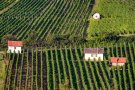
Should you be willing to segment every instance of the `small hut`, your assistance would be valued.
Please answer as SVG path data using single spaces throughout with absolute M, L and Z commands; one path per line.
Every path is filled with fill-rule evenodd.
M 94 15 L 93 13 L 93 18 L 96 19 L 100 19 L 100 14 L 99 13 L 95 13 Z
M 15 53 L 13 52 L 17 53 L 21 53 L 22 45 L 23 47 L 23 42 L 21 41 L 8 41 L 8 49 L 7 53 L 12 52 L 10 53 Z
M 90 59 L 92 61 L 96 60 L 96 61 L 100 60 L 103 61 L 103 58 L 104 48 L 85 48 L 84 51 L 85 56 L 85 60 L 88 61 Z
M 126 58 L 122 57 L 111 57 L 111 62 L 112 66 L 123 66 L 126 62 Z

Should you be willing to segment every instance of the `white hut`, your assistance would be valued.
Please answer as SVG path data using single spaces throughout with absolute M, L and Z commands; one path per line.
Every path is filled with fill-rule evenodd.
M 10 53 L 15 53 L 13 52 L 17 53 L 21 53 L 22 48 L 23 44 L 23 42 L 21 41 L 8 41 L 8 49 L 7 53 L 12 52 Z
M 100 14 L 99 13 L 95 13 L 94 15 L 93 13 L 93 18 L 96 19 L 100 19 Z
M 96 61 L 100 60 L 103 61 L 103 58 L 104 48 L 85 48 L 84 51 L 85 56 L 85 60 L 88 61 L 90 59 L 92 61 L 96 60 Z

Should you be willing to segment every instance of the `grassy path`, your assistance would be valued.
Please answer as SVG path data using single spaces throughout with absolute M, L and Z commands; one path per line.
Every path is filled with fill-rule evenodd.
M 4 61 L 0 61 L 0 90 L 3 90 L 4 83 L 5 75 L 5 66 Z
M 17 0 L 15 1 L 11 4 L 5 8 L 1 10 L 0 9 L 0 14 L 2 14 L 7 11 L 19 2 L 21 0 Z
M 121 36 L 121 34 L 118 36 L 124 37 L 128 37 L 135 36 L 135 34 L 122 34 Z

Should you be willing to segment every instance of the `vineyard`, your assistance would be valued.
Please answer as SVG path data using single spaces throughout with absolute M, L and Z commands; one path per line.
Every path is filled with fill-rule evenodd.
M 1 56 L 0 66 L 0 71 L 7 72 L 0 74 L 0 89 L 4 87 L 4 90 L 135 90 L 135 36 L 135 25 L 134 27 L 135 19 L 135 0 L 0 0 L 0 51 L 4 52 L 3 56 Z M 99 62 L 85 61 L 84 58 L 84 48 L 88 48 L 91 47 L 100 47 L 104 48 L 104 60 Z M 12 53 L 4 53 L 8 50 L 1 51 L 8 47 L 8 49 L 13 45 L 7 45 L 7 41 L 10 39 L 19 40 L 23 42 L 24 46 L 21 54 Z M 117 67 L 111 65 L 110 61 L 111 57 L 126 57 L 126 64 L 121 67 L 117 66 Z M 101 18 L 95 21 L 92 16 L 95 12 L 101 14 Z M 116 43 L 118 37 L 125 37 L 130 39 L 122 39 L 124 43 Z M 133 43 L 126 43 L 130 41 Z
M 72 89 L 79 90 L 130 90 L 134 90 L 135 88 L 135 43 L 127 44 L 123 43 L 125 44 L 117 44 L 110 46 L 106 46 L 104 56 L 104 61 L 94 62 L 88 61 L 87 63 L 84 59 L 84 57 L 83 48 L 87 46 L 80 46 L 78 49 L 77 47 L 71 48 L 73 47 L 67 48 L 68 47 L 57 49 L 57 47 L 48 49 L 44 48 L 36 49 L 31 49 L 23 50 L 23 54 L 7 54 L 9 60 L 9 64 L 7 68 L 7 73 L 4 86 L 5 90 L 59 90 L 63 84 L 67 84 L 67 87 Z M 122 67 L 112 67 L 110 64 L 110 57 L 114 57 L 112 56 L 121 57 L 126 57 L 127 61 L 126 65 Z M 96 47 L 95 45 L 92 47 Z
M 99 12 L 101 15 L 101 19 L 99 20 L 94 20 L 92 17 L 88 20 L 90 20 L 90 24 L 92 24 L 88 27 L 87 31 L 88 35 L 87 39 L 91 39 L 91 37 L 97 37 L 102 38 L 113 35 L 126 37 L 130 36 L 135 35 L 135 28 L 134 24 L 135 16 L 133 16 L 135 13 L 135 9 L 134 4 L 135 6 L 135 1 L 133 0 L 95 0 L 96 2 L 96 3 L 93 10 L 92 9 L 92 14 L 96 12 Z
M 11 8 L 7 11 L 1 14 L 0 15 L 0 37 L 7 34 L 12 34 L 17 36 L 17 38 L 23 40 L 27 38 L 30 32 L 34 31 L 37 32 L 38 36 L 36 37 L 37 41 L 39 39 L 43 39 L 48 36 L 51 35 L 61 35 L 70 34 L 74 36 L 78 36 L 82 37 L 86 31 L 85 32 L 87 25 L 87 21 L 90 14 L 91 0 L 18 0 L 16 4 Z M 2 4 L 2 7 L 6 7 L 7 6 L 6 4 Z
M 16 0 L 0 0 L 0 10 L 4 9 L 6 7 L 15 1 Z
M 39 40 L 44 40 L 54 36 L 70 35 L 69 38 L 75 38 L 73 37 L 82 38 L 88 41 L 91 40 L 97 41 L 96 40 L 100 39 L 100 41 L 105 41 L 109 38 L 110 41 L 114 41 L 112 39 L 118 40 L 114 37 L 127 38 L 121 41 L 123 42 L 126 41 L 131 41 L 129 42 L 135 41 L 134 39 L 135 33 L 135 28 L 134 24 L 135 18 L 134 13 L 135 15 L 135 10 L 134 6 L 135 2 L 134 0 L 112 0 L 114 1 L 106 0 L 55 0 L 1 0 L 0 3 L 0 41 L 2 41 L 2 37 L 5 35 L 10 34 L 17 36 L 17 40 L 24 40 L 28 39 L 29 35 L 33 31 L 37 33 L 37 37 L 34 39 Z M 102 19 L 98 20 L 94 20 L 92 16 L 96 12 L 100 13 Z

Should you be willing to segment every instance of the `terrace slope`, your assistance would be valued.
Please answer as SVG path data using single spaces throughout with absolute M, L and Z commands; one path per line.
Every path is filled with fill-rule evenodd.
M 0 37 L 1 37 L 6 34 L 12 34 L 17 36 L 19 38 L 17 39 L 22 39 L 22 40 L 27 38 L 30 32 L 35 31 L 39 34 L 38 35 L 36 38 L 37 40 L 39 39 L 43 39 L 48 36 L 53 35 L 60 35 L 71 34 L 71 36 L 76 36 L 83 37 L 83 35 L 86 30 L 87 25 L 86 25 L 88 18 L 90 14 L 90 6 L 91 0 L 21 0 L 9 10 L 6 12 L 0 15 Z
M 87 35 L 88 35 L 87 39 L 89 40 L 93 37 L 94 39 L 95 37 L 103 39 L 104 38 L 108 36 L 119 36 L 124 35 L 131 34 L 129 35 L 133 34 L 134 36 L 135 30 L 135 14 L 134 16 L 135 12 L 135 9 L 134 4 L 135 6 L 135 1 L 133 0 L 96 0 L 96 3 L 92 11 L 92 14 L 96 13 L 94 12 L 99 12 L 101 15 L 101 19 L 99 20 L 95 20 L 91 17 L 89 18 L 90 22 L 90 25 L 87 30 Z

